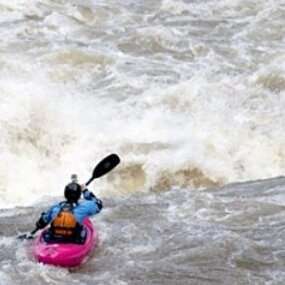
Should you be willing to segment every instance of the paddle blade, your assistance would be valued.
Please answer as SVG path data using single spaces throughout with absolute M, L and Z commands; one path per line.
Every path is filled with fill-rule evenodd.
M 94 179 L 102 176 L 110 171 L 114 168 L 120 163 L 120 159 L 118 155 L 114 154 L 112 154 L 106 157 L 100 162 L 98 164 L 95 168 L 92 176 Z
M 34 234 L 39 230 L 39 228 L 35 228 L 33 231 L 27 234 L 23 234 L 18 236 L 17 239 L 22 240 L 28 239 L 32 239 L 34 238 Z
M 118 155 L 114 154 L 111 154 L 98 163 L 94 170 L 91 179 L 85 184 L 88 185 L 96 178 L 98 178 L 104 175 L 110 171 L 114 168 L 120 163 L 120 159 Z
M 17 239 L 22 240 L 29 240 L 34 238 L 34 236 L 30 234 L 25 234 L 18 236 Z
M 29 236 L 26 234 L 21 234 L 23 235 L 19 235 L 17 238 L 17 239 L 22 240 L 27 238 Z

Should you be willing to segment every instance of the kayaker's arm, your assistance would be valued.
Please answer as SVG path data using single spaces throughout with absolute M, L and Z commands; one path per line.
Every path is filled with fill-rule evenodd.
M 101 200 L 99 199 L 90 191 L 88 189 L 86 186 L 86 184 L 83 184 L 82 186 L 81 184 L 83 196 L 84 199 L 89 201 L 93 201 L 95 202 L 97 206 L 99 211 L 96 211 L 96 213 L 101 211 L 102 207 L 103 209 L 103 204 Z
M 39 229 L 45 228 L 51 221 L 53 216 L 57 213 L 58 213 L 60 209 L 60 205 L 58 204 L 57 204 L 53 206 L 46 212 L 43 212 L 40 217 L 38 221 L 36 223 L 36 227 Z
M 37 229 L 41 229 L 45 228 L 48 224 L 47 220 L 43 217 L 45 217 L 45 213 L 42 213 L 40 218 L 39 219 L 36 223 L 36 227 Z
M 89 201 L 93 201 L 95 202 L 97 206 L 99 211 L 95 211 L 98 212 L 103 208 L 103 204 L 101 200 L 96 197 L 93 193 L 86 188 L 83 192 L 83 195 L 84 199 Z

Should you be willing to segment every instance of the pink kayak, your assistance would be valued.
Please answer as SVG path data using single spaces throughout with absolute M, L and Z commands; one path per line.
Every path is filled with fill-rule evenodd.
M 34 243 L 33 248 L 33 255 L 36 259 L 38 261 L 45 264 L 49 264 L 57 266 L 68 267 L 74 267 L 79 265 L 83 263 L 88 257 L 88 255 L 96 245 L 98 239 L 98 235 L 91 222 L 87 217 L 82 224 L 85 226 L 87 232 L 87 236 L 84 244 L 66 243 L 48 243 L 44 240 L 43 235 L 43 231 L 37 237 Z

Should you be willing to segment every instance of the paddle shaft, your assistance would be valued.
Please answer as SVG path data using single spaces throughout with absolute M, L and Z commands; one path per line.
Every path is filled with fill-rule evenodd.
M 85 184 L 87 186 L 96 178 L 92 176 Z

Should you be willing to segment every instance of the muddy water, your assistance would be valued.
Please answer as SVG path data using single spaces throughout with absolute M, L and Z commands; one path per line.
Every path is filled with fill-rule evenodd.
M 285 6 L 282 0 L 273 1 L 255 0 L 250 2 L 242 0 L 228 1 L 161 1 L 107 1 L 23 0 L 1 1 L 0 6 L 0 207 L 0 284 L 195 284 L 284 284 L 283 236 L 284 178 L 273 178 L 284 174 L 285 164 L 284 94 L 285 90 L 284 63 Z M 96 162 L 111 152 L 119 153 L 123 163 L 114 172 L 92 185 L 90 189 L 104 200 L 106 208 L 94 221 L 101 237 L 98 249 L 86 265 L 71 272 L 34 263 L 27 252 L 30 244 L 14 241 L 17 233 L 31 230 L 40 212 L 59 199 L 71 173 L 78 173 L 81 180 L 87 180 Z

